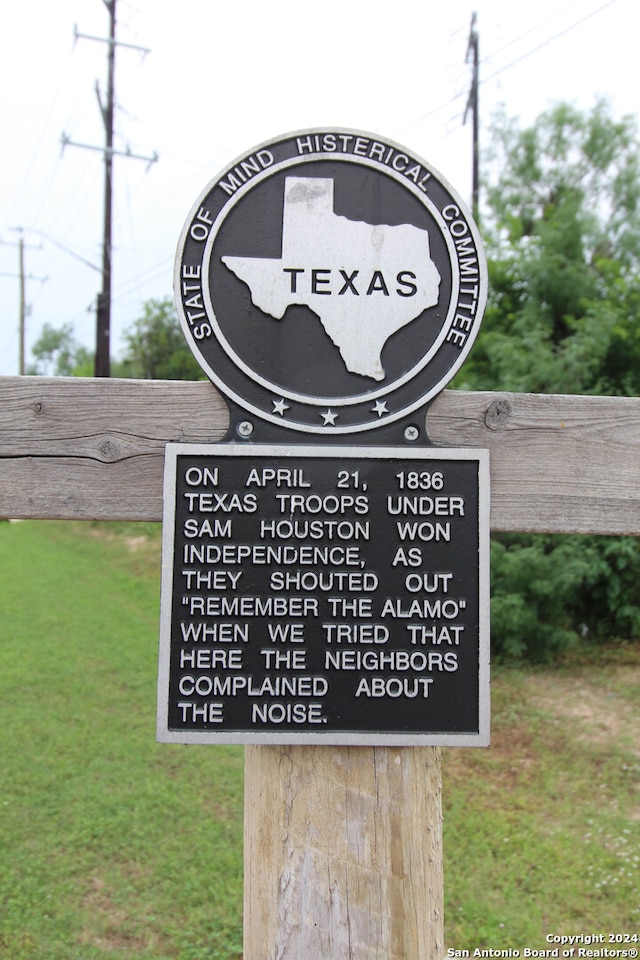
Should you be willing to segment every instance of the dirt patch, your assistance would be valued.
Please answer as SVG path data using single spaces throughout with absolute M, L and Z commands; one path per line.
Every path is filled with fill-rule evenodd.
M 559 720 L 569 719 L 575 722 L 576 736 L 584 742 L 605 746 L 619 745 L 640 758 L 640 710 L 612 690 L 616 685 L 616 680 L 628 686 L 635 681 L 640 685 L 640 669 L 619 668 L 611 672 L 604 691 L 594 681 L 583 678 L 548 674 L 544 679 L 544 691 L 540 690 L 540 677 L 536 678 L 536 691 L 529 694 L 532 705 Z
M 88 918 L 80 937 L 81 942 L 86 945 L 98 948 L 105 952 L 130 951 L 132 956 L 137 953 L 162 946 L 155 932 L 147 932 L 138 918 L 132 916 L 127 908 L 117 908 L 113 902 L 107 884 L 102 878 L 95 876 L 88 879 L 89 891 L 84 899 L 84 905 Z
M 141 536 L 131 536 L 125 537 L 125 542 L 130 552 L 134 553 L 149 545 L 149 538 L 143 535 Z

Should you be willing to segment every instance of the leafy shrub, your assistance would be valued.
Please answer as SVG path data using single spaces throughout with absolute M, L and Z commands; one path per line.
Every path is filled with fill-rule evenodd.
M 492 580 L 491 632 L 493 656 L 501 661 L 527 659 L 537 662 L 547 661 L 586 637 L 595 640 L 617 637 L 633 638 L 640 635 L 640 543 L 635 537 L 612 538 L 589 536 L 515 534 L 493 538 L 491 548 Z
M 460 389 L 596 395 L 640 395 L 640 138 L 633 118 L 614 119 L 606 102 L 598 102 L 587 114 L 568 104 L 558 104 L 525 129 L 499 115 L 492 129 L 482 223 L 489 264 L 490 291 L 486 314 L 475 347 L 454 383 Z M 640 545 L 631 537 L 515 535 L 496 538 L 492 547 L 492 630 L 494 654 L 501 659 L 547 660 L 586 636 L 592 640 L 640 637 Z
M 582 598 L 581 616 L 591 635 L 598 639 L 621 637 L 631 639 L 640 637 L 640 541 L 634 537 L 583 537 L 584 548 L 593 558 L 593 580 Z

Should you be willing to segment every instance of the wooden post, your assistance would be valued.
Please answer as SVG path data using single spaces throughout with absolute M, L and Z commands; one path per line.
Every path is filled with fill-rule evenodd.
M 307 957 L 328 960 L 435 960 L 443 954 L 443 878 L 440 749 L 427 747 L 276 747 L 254 746 L 245 748 L 245 857 L 244 960 L 300 960 Z

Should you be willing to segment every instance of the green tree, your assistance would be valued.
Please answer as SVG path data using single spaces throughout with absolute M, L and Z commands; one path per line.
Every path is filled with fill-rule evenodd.
M 74 337 L 72 324 L 68 323 L 57 329 L 45 322 L 39 337 L 32 346 L 31 351 L 35 361 L 28 366 L 26 372 L 30 375 L 69 376 L 93 376 L 94 360 L 93 353 L 84 346 Z
M 120 361 L 121 375 L 134 378 L 147 379 L 170 379 L 185 380 L 206 379 L 192 354 L 179 323 L 172 299 L 166 296 L 162 299 L 151 299 L 144 303 L 142 315 L 124 333 L 125 348 Z
M 504 389 L 520 391 L 630 395 L 640 393 L 640 333 L 637 320 L 640 307 L 640 144 L 633 120 L 616 121 L 602 101 L 587 115 L 565 103 L 542 115 L 533 127 L 523 130 L 501 115 L 494 123 L 484 231 L 489 263 L 490 297 L 480 337 L 456 385 L 478 389 Z
M 564 103 L 542 115 L 532 127 L 523 129 L 500 115 L 493 126 L 483 231 L 488 256 L 490 291 L 486 315 L 475 346 L 455 385 L 468 389 L 619 395 L 640 395 L 640 143 L 633 119 L 615 120 L 603 101 L 586 114 Z M 638 637 L 640 633 L 640 550 L 637 538 L 508 535 L 494 538 L 492 545 L 492 642 L 495 655 L 512 658 L 546 659 L 582 638 Z

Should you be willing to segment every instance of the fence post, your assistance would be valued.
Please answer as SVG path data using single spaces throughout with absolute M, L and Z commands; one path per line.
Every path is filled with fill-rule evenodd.
M 440 747 L 399 747 L 246 746 L 245 751 L 245 821 L 244 960 L 301 960 L 307 958 L 330 960 L 438 960 L 443 954 L 443 875 Z

